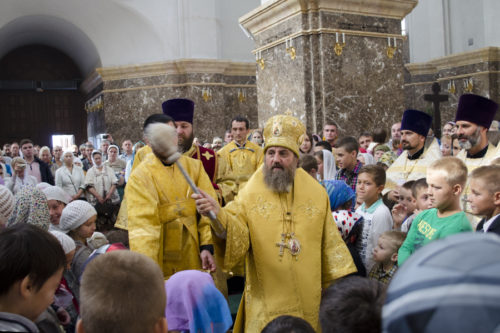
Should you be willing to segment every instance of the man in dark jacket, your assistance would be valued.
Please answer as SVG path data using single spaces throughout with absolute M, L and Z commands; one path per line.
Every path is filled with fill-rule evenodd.
M 22 153 L 24 158 L 27 163 L 26 173 L 35 177 L 38 183 L 45 182 L 54 185 L 54 179 L 49 166 L 34 155 L 33 150 L 33 142 L 29 139 L 23 139 L 20 144 Z

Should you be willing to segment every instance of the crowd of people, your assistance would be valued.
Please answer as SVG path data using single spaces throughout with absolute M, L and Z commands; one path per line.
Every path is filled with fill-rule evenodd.
M 369 132 L 361 132 L 358 137 L 343 135 L 333 120 L 326 121 L 320 134 L 309 133 L 299 119 L 289 114 L 269 117 L 263 129 L 252 130 L 248 118 L 235 116 L 224 136 L 203 144 L 193 131 L 194 102 L 181 98 L 164 101 L 161 112 L 151 115 L 144 121 L 142 142 L 122 141 L 121 149 L 107 133 L 96 148 L 91 142 L 69 147 L 39 147 L 29 139 L 3 145 L 0 161 L 0 269 L 0 331 L 55 332 L 370 332 L 424 331 L 427 325 L 436 331 L 454 327 L 468 327 L 480 332 L 493 331 L 500 323 L 498 312 L 500 225 L 500 147 L 493 123 L 499 105 L 484 97 L 467 93 L 460 98 L 455 118 L 444 125 L 440 139 L 431 132 L 432 116 L 419 110 L 406 110 L 399 122 Z M 418 296 L 433 286 L 454 291 L 437 297 Z M 231 314 L 228 300 L 241 293 L 237 315 Z M 494 272 L 484 279 L 477 279 L 483 261 Z M 494 252 L 480 252 L 477 242 Z M 461 317 L 449 315 L 460 308 Z

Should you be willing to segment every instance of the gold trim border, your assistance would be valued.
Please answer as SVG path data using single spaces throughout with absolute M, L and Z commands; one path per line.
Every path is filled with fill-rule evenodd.
M 372 32 L 354 30 L 336 29 L 325 28 L 316 29 L 302 30 L 276 40 L 253 50 L 252 51 L 253 55 L 258 52 L 267 50 L 276 46 L 284 43 L 288 39 L 292 39 L 297 37 L 304 36 L 322 34 L 333 34 L 337 33 L 341 34 L 343 33 L 347 36 L 351 35 L 352 36 L 365 37 L 384 38 L 384 39 L 389 37 L 399 39 L 403 41 L 407 39 L 407 37 L 399 34 L 395 34 Z
M 424 63 L 410 63 L 405 65 L 405 66 L 411 75 L 420 75 L 437 74 L 439 71 L 454 68 L 486 62 L 500 61 L 500 47 L 485 47 L 477 50 L 454 54 L 440 58 L 434 59 Z M 465 76 L 471 76 L 475 73 L 470 73 Z
M 310 0 L 306 1 L 302 0 L 275 0 L 267 2 L 239 18 L 239 22 L 249 31 L 255 36 L 297 15 L 320 11 L 327 12 L 341 13 L 390 18 L 395 19 L 402 19 L 414 9 L 419 0 Z
M 187 83 L 169 84 L 154 85 L 148 86 L 143 86 L 126 88 L 106 89 L 102 91 L 103 94 L 108 93 L 115 93 L 128 91 L 145 90 L 164 88 L 175 87 L 186 87 L 201 86 L 205 87 L 212 86 L 219 86 L 227 88 L 257 88 L 257 84 L 237 84 L 215 83 L 193 82 L 185 82 Z
M 473 72 L 473 73 L 450 76 L 435 79 L 437 80 L 435 81 L 423 82 L 409 83 L 403 85 L 405 86 L 410 86 L 427 85 L 431 85 L 435 82 L 441 82 L 453 80 L 473 77 L 492 74 L 500 74 L 500 71 L 482 71 L 480 72 Z
M 181 59 L 176 60 L 124 66 L 106 67 L 98 68 L 82 82 L 80 89 L 84 94 L 88 94 L 100 84 L 103 82 L 127 79 L 132 79 L 156 76 L 193 74 L 221 74 L 225 76 L 256 76 L 256 64 L 253 62 L 236 62 L 225 60 L 203 59 Z
M 256 64 L 253 62 L 236 62 L 224 60 L 202 59 L 180 59 L 178 60 L 150 63 L 139 65 L 134 65 L 100 68 L 96 68 L 96 72 L 102 77 L 103 81 L 107 81 L 163 75 L 202 74 L 222 74 L 226 76 L 256 76 Z

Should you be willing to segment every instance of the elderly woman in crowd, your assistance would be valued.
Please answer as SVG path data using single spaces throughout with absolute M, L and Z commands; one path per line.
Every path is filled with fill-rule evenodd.
M 62 167 L 62 155 L 63 151 L 61 146 L 55 146 L 53 149 L 53 153 L 51 170 L 55 178 L 55 173 L 58 168 Z
M 50 148 L 46 146 L 43 146 L 39 151 L 39 157 L 42 161 L 48 165 L 50 169 L 53 176 L 55 177 L 55 170 L 53 167 L 52 157 L 50 152 Z
M 55 185 L 63 189 L 71 198 L 71 200 L 75 200 L 82 197 L 85 188 L 84 185 L 85 177 L 82 168 L 78 166 L 74 165 L 73 161 L 74 157 L 72 150 L 66 150 L 62 155 L 62 160 L 63 164 L 61 168 L 57 169 L 55 177 Z
M 33 176 L 29 175 L 25 173 L 26 166 L 26 162 L 22 157 L 17 157 L 12 160 L 11 165 L 14 173 L 12 177 L 5 179 L 5 183 L 6 187 L 10 189 L 15 195 L 23 185 L 28 185 L 37 186 L 37 179 Z
M 110 167 L 114 171 L 115 175 L 118 178 L 117 189 L 121 199 L 123 197 L 125 178 L 125 173 L 126 163 L 124 159 L 118 158 L 119 150 L 118 146 L 114 145 L 110 145 L 107 152 L 108 154 L 108 160 L 103 164 Z
M 100 230 L 111 229 L 115 221 L 120 202 L 120 198 L 116 188 L 119 181 L 111 167 L 104 165 L 102 158 L 102 154 L 100 151 L 94 150 L 91 155 L 93 166 L 88 171 L 85 178 L 85 187 L 87 190 L 87 199 L 95 208 L 98 214 L 97 223 L 97 229 Z

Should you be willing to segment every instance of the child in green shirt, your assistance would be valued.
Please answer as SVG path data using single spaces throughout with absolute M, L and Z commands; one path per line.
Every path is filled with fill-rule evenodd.
M 434 162 L 427 170 L 427 175 L 428 191 L 432 204 L 434 208 L 424 211 L 415 217 L 405 241 L 398 252 L 398 265 L 402 265 L 410 255 L 421 247 L 434 240 L 443 238 L 449 235 L 465 231 L 472 231 L 470 223 L 460 206 L 460 197 L 467 180 L 467 169 L 464 163 L 456 157 L 445 157 Z

